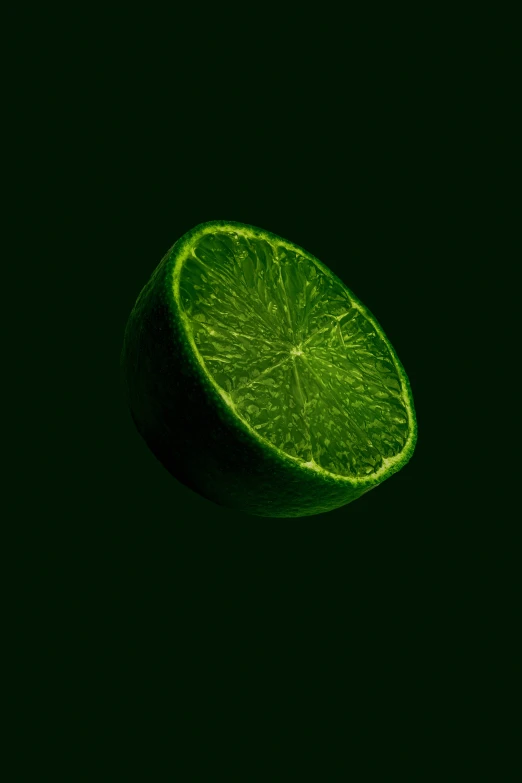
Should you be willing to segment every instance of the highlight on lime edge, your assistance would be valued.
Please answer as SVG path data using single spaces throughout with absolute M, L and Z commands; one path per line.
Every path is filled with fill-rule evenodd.
M 238 222 L 212 221 L 198 225 L 179 239 L 165 255 L 140 293 L 126 325 L 121 361 L 126 397 L 134 423 L 149 448 L 174 477 L 204 497 L 220 505 L 263 517 L 298 517 L 323 513 L 352 502 L 400 470 L 412 456 L 417 438 L 417 425 L 411 389 L 405 370 L 376 318 L 331 270 L 303 248 L 268 231 Z

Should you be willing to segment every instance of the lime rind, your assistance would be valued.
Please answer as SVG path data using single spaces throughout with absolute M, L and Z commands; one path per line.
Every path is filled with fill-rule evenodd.
M 179 319 L 185 336 L 198 363 L 200 374 L 214 390 L 216 399 L 220 400 L 227 413 L 231 412 L 251 438 L 276 454 L 281 461 L 295 465 L 300 468 L 354 488 L 371 488 L 402 468 L 412 456 L 417 440 L 417 423 L 410 382 L 402 364 L 377 319 L 336 274 L 317 258 L 300 246 L 264 229 L 233 221 L 218 220 L 199 224 L 181 238 L 167 254 L 172 265 L 170 282 L 174 303 L 170 299 L 173 316 Z M 232 229 L 236 233 L 249 239 L 255 238 L 264 239 L 271 244 L 275 242 L 290 251 L 297 251 L 316 266 L 321 271 L 340 284 L 349 297 L 351 305 L 361 313 L 371 324 L 388 348 L 401 384 L 401 399 L 408 415 L 408 436 L 402 449 L 391 457 L 383 457 L 379 469 L 366 476 L 347 476 L 330 471 L 317 464 L 314 460 L 306 462 L 285 452 L 252 427 L 240 413 L 230 395 L 217 383 L 209 372 L 195 342 L 189 319 L 181 306 L 180 291 L 180 281 L 183 268 L 197 242 L 206 234 L 217 230 Z

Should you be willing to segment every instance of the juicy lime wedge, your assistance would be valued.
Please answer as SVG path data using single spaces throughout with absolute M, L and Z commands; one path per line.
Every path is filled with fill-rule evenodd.
M 413 453 L 417 430 L 411 390 L 404 370 L 378 322 L 347 287 L 327 267 L 303 249 L 267 231 L 237 223 L 214 221 L 196 227 L 176 243 L 161 263 L 138 300 L 127 327 L 122 358 L 132 416 L 148 445 L 172 474 L 210 500 L 263 516 L 300 516 L 323 512 L 354 500 L 401 468 Z

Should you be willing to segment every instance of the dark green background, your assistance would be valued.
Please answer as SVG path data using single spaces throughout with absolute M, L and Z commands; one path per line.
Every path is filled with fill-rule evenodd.
M 19 177 L 17 196 L 37 237 L 26 253 L 23 307 L 35 316 L 30 332 L 31 345 L 16 458 L 28 482 L 22 495 L 31 521 L 24 526 L 22 639 L 37 692 L 98 748 L 126 752 L 150 720 L 175 754 L 195 746 L 194 765 L 228 755 L 219 731 L 261 765 L 279 748 L 293 748 L 290 727 L 296 729 L 300 756 L 327 732 L 327 756 L 343 756 L 349 738 L 377 735 L 389 762 L 413 765 L 412 748 L 439 763 L 434 747 L 462 747 L 461 727 L 470 713 L 481 716 L 489 680 L 484 671 L 488 643 L 502 623 L 489 588 L 499 569 L 492 516 L 484 510 L 491 487 L 476 476 L 486 457 L 479 399 L 469 392 L 477 350 L 473 315 L 484 303 L 472 285 L 483 244 L 480 208 L 488 175 L 483 103 L 488 71 L 461 52 L 458 38 L 424 51 L 427 38 L 411 37 L 409 48 L 393 44 L 384 29 L 360 50 L 329 22 L 332 40 L 310 22 L 310 46 L 285 49 L 293 24 L 270 27 L 270 57 L 263 36 L 236 34 L 207 20 L 196 39 L 181 22 L 170 40 L 115 20 L 93 25 L 88 35 L 80 23 L 54 48 L 44 44 L 45 77 L 35 71 L 20 103 L 31 107 L 20 133 L 26 175 Z M 410 376 L 420 433 L 412 462 L 383 485 L 352 504 L 324 515 L 299 519 L 261 519 L 226 510 L 199 497 L 167 474 L 138 436 L 124 403 L 118 363 L 126 319 L 141 289 L 170 245 L 197 223 L 215 219 L 236 220 L 267 229 L 304 247 L 333 269 L 378 318 Z

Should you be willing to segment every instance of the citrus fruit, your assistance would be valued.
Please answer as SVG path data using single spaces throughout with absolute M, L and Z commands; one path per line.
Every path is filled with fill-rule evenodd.
M 268 231 L 236 222 L 213 221 L 200 224 L 180 238 L 164 257 L 139 295 L 126 326 L 121 361 L 128 404 L 136 427 L 156 457 L 175 478 L 215 503 L 265 517 L 296 517 L 322 513 L 351 502 L 398 471 L 412 455 L 418 433 L 410 383 L 395 352 L 376 319 L 332 271 L 304 249 Z

